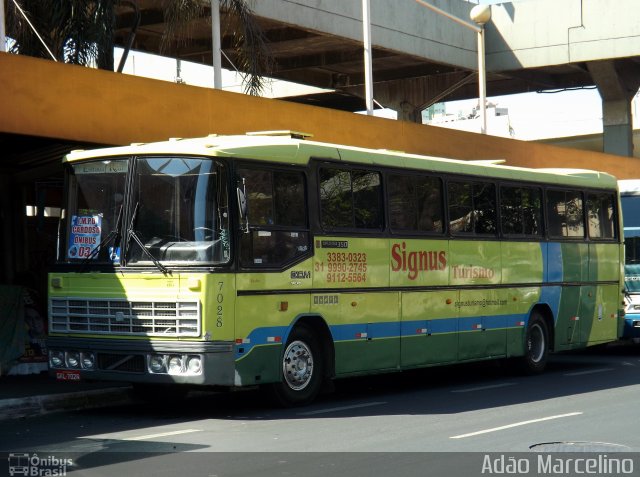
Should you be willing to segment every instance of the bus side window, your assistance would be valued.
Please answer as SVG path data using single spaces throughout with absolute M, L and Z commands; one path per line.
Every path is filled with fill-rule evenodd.
M 280 267 L 300 256 L 305 254 L 310 250 L 304 175 L 300 172 L 282 171 L 278 170 L 242 168 L 238 170 L 238 176 L 245 179 L 248 226 L 248 233 L 241 233 L 240 262 L 242 267 Z
M 578 191 L 565 191 L 551 190 L 547 192 L 547 209 L 549 228 L 549 235 L 553 237 L 561 237 L 584 238 L 584 219 L 582 193 Z
M 501 231 L 504 236 L 540 236 L 543 230 L 542 223 L 542 210 L 541 191 L 537 188 L 514 186 L 504 186 L 500 188 L 501 200 Z
M 388 184 L 389 190 L 389 219 L 392 230 L 399 231 L 413 231 L 442 233 L 443 229 L 442 192 L 441 180 L 435 177 L 408 175 L 393 175 L 389 176 Z
M 588 194 L 587 199 L 587 213 L 589 236 L 593 239 L 611 239 L 615 238 L 614 213 L 614 197 L 610 194 L 603 193 L 601 194 Z
M 450 181 L 448 185 L 449 223 L 451 233 L 457 234 L 497 235 L 497 209 L 495 185 L 487 182 L 456 182 Z
M 342 169 L 331 167 L 322 167 L 319 171 L 319 179 L 321 218 L 322 226 L 326 229 L 337 229 L 341 228 L 350 229 L 356 228 L 360 229 L 381 230 L 383 226 L 383 212 L 381 192 L 381 179 L 380 172 L 355 169 Z

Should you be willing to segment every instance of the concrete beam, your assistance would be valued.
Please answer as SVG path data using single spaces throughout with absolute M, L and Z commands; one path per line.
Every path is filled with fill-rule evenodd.
M 486 46 L 488 71 L 506 71 L 594 61 L 606 58 L 627 58 L 640 55 L 640 30 L 638 20 L 638 0 L 537 0 L 526 2 L 506 2 L 492 6 L 492 20 L 487 26 Z
M 406 0 L 390 2 L 386 0 L 371 0 L 372 47 L 401 52 L 406 54 L 468 69 L 475 69 L 477 50 L 475 33 L 441 16 L 411 0 Z M 253 9 L 257 16 L 340 37 L 362 43 L 362 10 L 360 1 L 292 0 L 261 0 L 253 5 Z M 469 20 L 469 13 L 473 5 L 460 0 L 430 0 L 438 7 L 464 20 Z

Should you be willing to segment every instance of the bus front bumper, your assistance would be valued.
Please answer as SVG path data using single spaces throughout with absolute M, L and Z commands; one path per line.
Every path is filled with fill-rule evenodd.
M 48 337 L 47 344 L 49 355 L 49 374 L 59 380 L 68 380 L 115 381 L 137 383 L 170 384 L 185 384 L 209 386 L 233 386 L 235 381 L 235 366 L 232 342 L 169 341 L 108 339 L 55 337 Z
M 637 343 L 640 343 L 640 314 L 635 313 L 630 315 L 628 312 L 625 316 L 625 320 L 624 325 L 623 334 L 622 338 L 626 340 L 631 340 Z

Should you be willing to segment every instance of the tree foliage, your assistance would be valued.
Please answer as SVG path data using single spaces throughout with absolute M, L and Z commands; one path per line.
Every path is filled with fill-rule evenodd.
M 57 61 L 114 70 L 113 54 L 114 40 L 115 8 L 118 3 L 132 3 L 119 0 L 16 0 Z M 226 13 L 229 20 L 223 27 L 225 34 L 229 33 L 233 39 L 234 65 L 243 76 L 245 92 L 254 95 L 260 94 L 264 87 L 264 75 L 271 73 L 271 62 L 265 38 L 246 0 L 220 0 L 221 9 Z M 196 19 L 206 18 L 210 20 L 208 0 L 160 0 L 165 26 L 162 42 L 162 50 L 173 42 L 179 45 L 188 43 L 191 35 L 190 27 Z M 7 36 L 14 40 L 9 50 L 13 53 L 50 59 L 48 51 L 14 3 L 10 0 L 7 4 L 6 21 Z
M 6 24 L 7 35 L 14 40 L 9 52 L 38 57 L 47 58 L 51 57 L 43 41 L 57 60 L 68 63 L 113 69 L 113 44 L 114 4 L 116 0 L 89 1 L 73 0 L 20 0 L 18 4 L 33 26 L 33 28 L 11 0 L 7 3 Z M 42 39 L 42 42 L 34 32 L 34 27 Z

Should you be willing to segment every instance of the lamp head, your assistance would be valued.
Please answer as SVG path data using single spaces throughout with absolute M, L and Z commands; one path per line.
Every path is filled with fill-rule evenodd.
M 472 8 L 470 12 L 470 16 L 471 20 L 480 25 L 483 25 L 490 21 L 491 17 L 491 9 L 490 5 L 477 5 Z

